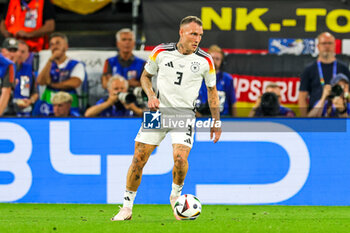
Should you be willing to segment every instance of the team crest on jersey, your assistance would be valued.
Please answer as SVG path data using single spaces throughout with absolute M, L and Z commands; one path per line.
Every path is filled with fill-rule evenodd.
M 190 68 L 193 73 L 195 73 L 199 71 L 200 69 L 200 63 L 198 62 L 193 62 L 192 61 L 191 66 Z

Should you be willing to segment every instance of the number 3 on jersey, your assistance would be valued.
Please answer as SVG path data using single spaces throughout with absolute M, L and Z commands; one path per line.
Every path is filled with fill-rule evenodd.
M 181 85 L 182 78 L 183 74 L 183 72 L 176 72 L 177 76 L 177 78 L 178 80 L 174 82 L 174 84 L 179 85 Z

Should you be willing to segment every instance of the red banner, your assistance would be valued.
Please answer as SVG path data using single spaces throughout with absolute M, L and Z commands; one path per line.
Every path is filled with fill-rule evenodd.
M 252 103 L 256 102 L 257 98 L 262 94 L 266 87 L 269 83 L 273 82 L 281 87 L 281 92 L 282 104 L 297 104 L 298 100 L 298 96 L 300 83 L 300 77 L 264 77 L 245 75 L 241 75 L 231 74 L 234 80 L 234 85 L 236 93 L 236 97 L 238 102 L 245 102 Z

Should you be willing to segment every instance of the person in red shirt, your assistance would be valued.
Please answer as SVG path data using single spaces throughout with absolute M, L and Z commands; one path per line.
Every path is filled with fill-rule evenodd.
M 9 0 L 1 21 L 0 26 L 0 30 L 2 34 L 5 38 L 12 37 L 23 40 L 29 45 L 31 51 L 37 52 L 47 47 L 47 36 L 55 30 L 55 12 L 53 6 L 49 0 Z

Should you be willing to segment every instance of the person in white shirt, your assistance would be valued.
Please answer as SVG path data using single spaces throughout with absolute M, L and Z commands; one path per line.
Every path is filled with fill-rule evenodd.
M 68 49 L 68 40 L 65 34 L 56 32 L 56 33 L 51 34 L 49 44 L 52 55 L 51 56 L 40 73 L 37 78 L 37 83 L 40 85 L 46 85 L 46 88 L 40 99 L 41 101 L 40 106 L 40 115 L 49 115 L 53 114 L 53 108 L 51 100 L 55 92 L 62 91 L 68 92 L 73 97 L 72 106 L 72 111 L 82 111 L 83 106 L 78 102 L 82 94 L 83 88 L 87 86 L 87 77 L 84 64 L 81 62 L 70 58 L 65 54 Z
M 202 38 L 203 34 L 202 22 L 198 17 L 192 16 L 188 16 L 181 20 L 179 34 L 181 39 L 176 43 L 162 44 L 156 47 L 152 52 L 145 66 L 145 68 L 141 76 L 141 85 L 148 97 L 148 107 L 154 111 L 159 110 L 153 114 L 154 119 L 164 112 L 183 113 L 187 114 L 191 117 L 194 116 L 194 103 L 198 96 L 199 90 L 204 78 L 208 91 L 208 99 L 213 121 L 220 124 L 214 124 L 211 128 L 211 137 L 215 143 L 219 140 L 221 133 L 220 111 L 219 106 L 219 99 L 216 87 L 216 75 L 213 61 L 210 55 L 201 50 L 198 46 Z M 116 221 L 130 220 L 132 216 L 132 209 L 137 190 L 141 182 L 142 172 L 143 168 L 152 152 L 160 143 L 169 131 L 172 138 L 174 165 L 172 190 L 170 196 L 170 202 L 173 209 L 177 199 L 181 194 L 188 168 L 188 163 L 187 159 L 192 147 L 194 134 L 192 125 L 186 125 L 182 130 L 177 128 L 167 128 L 159 130 L 148 130 L 142 127 L 141 128 L 135 139 L 135 151 L 133 159 L 127 175 L 127 181 L 123 207 L 111 220 Z M 153 90 L 151 80 L 157 74 L 157 93 Z M 175 215 L 176 219 L 180 219 Z

